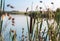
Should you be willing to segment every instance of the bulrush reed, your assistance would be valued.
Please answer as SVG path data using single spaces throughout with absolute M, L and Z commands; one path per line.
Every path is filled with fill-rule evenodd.
M 37 12 L 29 12 L 32 14 L 29 14 L 30 20 L 30 26 L 29 24 L 27 15 L 26 17 L 27 22 L 26 20 L 27 24 L 26 22 L 27 25 L 27 30 L 28 30 L 25 36 L 25 32 L 24 34 L 25 30 L 26 29 L 22 28 L 22 32 L 21 41 L 60 41 L 60 9 L 58 9 L 55 13 L 51 10 L 48 10 L 46 13 L 45 11 L 39 12 L 35 11 Z M 17 41 L 16 38 L 16 30 L 10 30 L 10 35 L 12 31 L 12 33 L 14 33 L 12 37 L 11 38 L 11 34 L 10 36 L 12 41 Z M 9 16 L 8 19 L 9 20 L 11 20 L 12 24 L 12 26 L 15 26 L 15 18 L 12 18 L 11 16 L 7 15 Z M 5 16 L 3 14 L 2 17 L 2 21 L 3 21 Z M 27 14 L 27 9 L 26 12 Z M 41 1 L 41 3 L 42 3 L 42 2 Z M 53 4 L 53 3 L 52 2 L 52 4 Z M 46 14 L 47 13 L 49 14 Z M 39 15 L 38 16 L 38 14 L 39 14 Z
M 11 21 L 8 23 L 6 23 L 10 20 L 12 20 L 12 26 L 15 26 L 15 21 L 14 20 L 16 19 L 12 18 L 12 16 L 8 13 L 4 13 L 1 17 L 1 24 L 3 24 L 3 23 L 7 16 L 8 19 L 6 20 L 4 28 L 2 27 L 4 26 L 0 25 L 2 26 L 0 27 L 4 29 L 0 29 L 3 30 L 1 31 L 2 34 L 3 32 L 2 31 L 3 31 L 4 31 Z M 10 36 L 12 41 L 17 41 L 16 38 L 16 31 L 15 30 L 11 30 L 10 28 L 10 33 L 9 31 L 10 35 L 9 33 Z M 6 41 L 4 40 L 5 38 L 3 36 L 5 35 L 0 35 L 2 36 L 2 41 Z M 11 37 L 11 31 L 13 33 L 15 34 Z

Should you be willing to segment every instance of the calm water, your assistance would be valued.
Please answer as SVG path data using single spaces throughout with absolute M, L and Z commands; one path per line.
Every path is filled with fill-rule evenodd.
M 24 34 L 25 36 L 28 31 L 27 30 L 27 19 L 25 15 L 12 15 L 13 18 L 15 18 L 15 26 L 12 26 L 12 25 L 11 21 L 7 21 L 7 18 L 3 23 L 3 31 L 2 29 L 4 39 L 6 40 L 4 41 L 9 41 L 10 40 L 9 37 L 9 33 L 10 29 L 16 30 L 17 37 L 17 41 L 19 41 L 21 39 L 22 33 L 22 28 L 24 28 Z M 28 19 L 28 21 L 29 23 L 30 19 L 27 15 Z M 5 24 L 7 24 L 6 28 L 5 29 Z
M 15 18 L 15 26 L 12 26 L 12 24 L 11 20 L 8 20 L 7 17 L 3 23 L 2 34 L 4 38 L 5 41 L 11 41 L 10 37 L 9 36 L 10 34 L 9 33 L 10 29 L 16 30 L 17 38 L 16 36 L 17 41 L 20 41 L 22 36 L 22 28 L 24 28 L 24 34 L 25 36 L 28 31 L 27 26 L 27 16 L 28 18 L 28 24 L 30 24 L 30 17 L 29 16 L 21 15 L 12 15 L 13 18 Z M 48 30 L 47 23 L 43 18 L 43 24 L 42 22 L 43 26 L 42 24 L 41 32 L 44 31 L 44 30 L 46 26 L 46 32 Z M 37 21 L 36 21 L 34 29 L 34 33 L 35 32 L 36 26 Z M 39 26 L 38 29 L 40 27 L 40 23 L 38 24 Z M 46 35 L 45 33 L 44 36 Z M 42 36 L 42 33 L 41 34 Z M 48 40 L 47 39 L 47 41 L 48 41 Z

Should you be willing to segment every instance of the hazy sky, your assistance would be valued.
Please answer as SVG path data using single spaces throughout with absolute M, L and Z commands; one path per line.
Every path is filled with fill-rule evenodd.
M 41 0 L 5 0 L 5 4 L 6 2 L 5 6 L 5 10 L 10 10 L 8 11 L 12 10 L 25 11 L 28 6 L 30 11 L 31 10 L 31 6 L 33 6 L 33 11 L 34 10 L 35 10 L 37 5 L 39 6 L 37 7 L 42 7 L 43 9 L 41 10 L 45 10 L 45 7 L 53 9 L 53 10 L 57 8 L 58 7 L 60 7 L 60 0 L 42 0 L 43 2 L 44 3 L 40 3 Z M 12 4 L 10 5 L 14 6 L 14 9 L 12 9 L 8 7 L 7 8 L 7 4 Z M 54 5 L 51 4 L 51 2 L 54 2 Z M 32 4 L 33 1 L 33 5 Z M 38 9 L 39 11 L 39 8 Z

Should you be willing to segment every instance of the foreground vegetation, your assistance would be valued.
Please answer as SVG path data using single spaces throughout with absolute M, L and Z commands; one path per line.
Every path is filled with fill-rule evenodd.
M 34 12 L 30 13 L 29 17 L 30 15 L 30 27 L 28 26 L 28 31 L 29 41 L 56 41 L 60 41 L 60 9 L 58 8 L 55 12 L 49 9 L 45 12 L 41 11 L 43 12 Z M 42 33 L 43 35 L 41 36 L 41 29 L 43 24 L 43 20 L 44 18 L 47 23 L 48 27 L 47 33 L 46 30 L 46 26 L 43 32 Z M 48 20 L 50 20 L 50 23 L 52 19 L 53 20 L 55 21 L 53 23 L 49 24 Z M 35 24 L 37 25 L 35 30 L 34 32 Z M 41 26 L 39 28 L 38 24 L 39 25 Z M 45 33 L 47 35 L 45 36 L 44 36 Z M 47 40 L 47 36 L 49 39 Z M 28 20 L 26 21 L 28 22 Z M 37 20 L 37 24 L 36 22 Z M 28 25 L 28 23 L 26 24 Z M 32 24 L 32 22 L 33 22 L 33 23 Z M 40 23 L 41 24 L 39 24 L 39 23 Z
M 24 32 L 24 28 L 22 28 L 22 34 L 21 41 L 26 41 L 24 40 L 29 41 L 60 41 L 60 9 L 59 8 L 55 11 L 53 11 L 49 9 L 45 12 L 45 11 L 36 12 L 38 11 L 34 12 L 28 12 L 30 13 L 27 12 L 23 14 L 27 15 L 27 13 L 30 17 L 30 25 L 29 27 L 28 21 L 28 17 L 26 17 L 27 21 L 27 24 L 28 32 L 26 36 L 24 34 L 25 30 Z M 44 32 L 41 32 L 42 30 L 41 31 L 43 23 L 43 18 L 45 22 L 46 20 L 46 22 L 48 26 L 48 30 L 46 32 L 46 26 L 43 31 Z M 12 38 L 11 37 L 12 41 L 16 41 L 16 32 L 11 30 L 10 33 L 11 35 L 11 32 L 15 33 L 13 37 Z M 49 21 L 53 20 L 55 21 L 51 23 L 51 26 L 48 21 L 49 19 Z M 46 35 L 46 36 L 43 35 L 47 34 Z M 46 39 L 49 38 L 48 40 Z M 57 24 L 57 25 L 56 26 L 56 24 Z M 35 27 L 35 25 L 36 25 L 36 26 Z M 38 25 L 39 25 L 39 26 L 38 27 Z M 1 27 L 0 26 L 0 28 L 1 28 Z M 41 35 L 41 33 L 42 33 L 42 34 Z

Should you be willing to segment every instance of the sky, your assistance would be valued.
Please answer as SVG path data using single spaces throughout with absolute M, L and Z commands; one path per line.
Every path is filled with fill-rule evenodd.
M 51 8 L 49 9 L 55 10 L 56 8 L 60 8 L 60 0 L 5 0 L 5 10 L 8 11 L 16 10 L 17 11 L 26 11 L 27 6 L 29 8 L 28 12 L 29 11 L 33 10 L 34 12 L 36 10 L 36 6 L 38 6 L 38 10 L 40 10 L 39 7 L 42 7 L 42 10 L 46 10 L 46 8 Z M 13 8 L 15 9 L 11 9 L 10 7 L 7 7 L 7 4 L 9 4 L 15 7 Z M 51 2 L 55 2 L 54 3 L 52 6 Z M 40 1 L 43 1 L 41 4 Z M 31 8 L 32 8 L 33 9 L 31 9 Z

